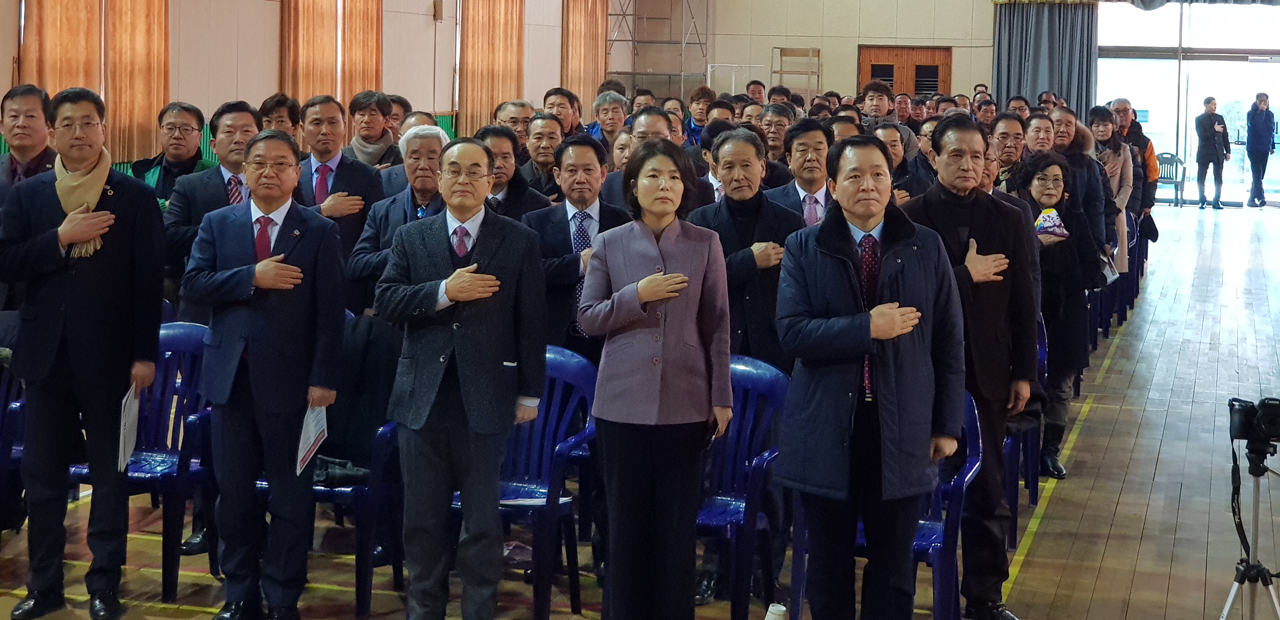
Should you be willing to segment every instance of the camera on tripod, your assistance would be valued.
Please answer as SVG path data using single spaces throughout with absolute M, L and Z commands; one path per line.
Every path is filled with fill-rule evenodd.
M 1229 400 L 1230 432 L 1232 440 L 1239 440 L 1253 442 L 1271 442 L 1280 441 L 1280 398 L 1263 398 L 1257 404 L 1237 398 Z

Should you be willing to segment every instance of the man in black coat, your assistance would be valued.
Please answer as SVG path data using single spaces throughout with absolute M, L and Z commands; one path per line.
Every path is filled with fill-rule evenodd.
M 520 173 L 529 183 L 530 188 L 535 190 L 554 202 L 563 202 L 563 191 L 557 182 L 553 171 L 556 164 L 555 157 L 556 150 L 565 138 L 564 128 L 559 118 L 551 114 L 543 112 L 535 115 L 528 126 L 528 139 L 526 146 L 531 159 L 519 168 Z
M 827 154 L 834 140 L 831 129 L 819 121 L 812 119 L 802 119 L 787 129 L 784 140 L 785 156 L 795 181 L 766 191 L 765 195 L 771 201 L 801 215 L 804 226 L 815 224 L 822 220 L 831 201 L 831 195 L 827 188 Z
M 494 156 L 494 168 L 490 199 L 491 207 L 495 213 L 519 221 L 525 214 L 550 206 L 550 200 L 545 196 L 531 187 L 528 181 L 516 166 L 516 153 L 519 146 L 517 137 L 514 131 L 504 125 L 489 125 L 476 132 L 475 139 L 482 141 Z
M 370 206 L 384 198 L 380 174 L 375 168 L 356 159 L 342 155 L 341 148 L 345 138 L 345 108 L 331 96 L 315 96 L 302 106 L 303 132 L 312 153 L 303 161 L 293 198 L 302 205 L 314 208 L 338 224 L 343 260 L 348 260 L 363 230 Z M 367 289 L 349 280 L 344 286 L 344 306 L 354 313 L 361 313 L 369 304 Z
M 411 129 L 401 137 L 400 146 L 405 158 L 404 169 L 413 182 L 404 190 L 373 205 L 361 236 L 348 262 L 348 277 L 357 283 L 362 283 L 370 292 L 369 300 L 372 307 L 374 288 L 386 267 L 395 231 L 405 224 L 436 215 L 443 210 L 444 204 L 439 192 L 439 169 L 440 153 L 449 141 L 445 131 L 435 126 L 419 126 Z
M 981 469 L 967 491 L 961 527 L 964 549 L 963 592 L 967 602 L 967 617 L 977 620 L 1017 620 L 1003 605 L 1001 587 L 1008 577 L 1007 528 L 1013 526 L 1005 499 L 1003 445 L 1008 417 L 1020 414 L 1030 397 L 1031 382 L 1036 380 L 1037 318 L 1032 292 L 1026 227 L 1022 213 L 979 189 L 990 144 L 984 130 L 968 116 L 956 115 L 940 120 L 931 137 L 938 180 L 926 194 L 903 205 L 903 211 L 917 224 L 934 230 L 942 239 L 952 266 L 965 318 L 966 386 L 978 410 L 983 445 Z
M 152 188 L 162 207 L 166 204 L 178 179 L 183 176 L 203 171 L 216 166 L 215 162 L 205 159 L 201 148 L 202 134 L 205 124 L 204 113 L 194 105 L 183 102 L 170 102 L 158 114 L 157 120 L 160 131 L 161 153 L 151 158 L 132 162 L 129 166 L 130 174 Z
M 12 620 L 33 620 L 63 607 L 63 565 L 69 465 L 78 442 L 72 439 L 83 428 L 93 493 L 86 540 L 94 558 L 85 577 L 92 620 L 114 620 L 124 614 L 118 596 L 129 522 L 127 479 L 117 468 L 122 399 L 131 388 L 148 388 L 154 382 L 162 297 L 163 259 L 161 220 L 154 194 L 142 182 L 110 169 L 110 157 L 105 148 L 105 105 L 97 93 L 74 87 L 53 97 L 54 144 L 59 156 L 54 171 L 36 176 L 14 188 L 0 221 L 0 280 L 28 284 L 11 371 L 26 384 L 25 438 L 22 471 L 29 517 L 27 594 L 11 613 Z
M 455 547 L 456 565 L 463 581 L 462 612 L 466 618 L 494 618 L 498 586 L 503 570 L 503 526 L 499 511 L 499 471 L 512 425 L 534 420 L 545 383 L 546 311 L 544 276 L 535 232 L 486 208 L 483 201 L 491 189 L 494 163 L 489 149 L 476 139 L 462 138 L 447 146 L 442 155 L 441 192 L 447 205 L 444 213 L 400 227 L 394 236 L 389 262 L 376 290 L 375 313 L 391 323 L 404 325 L 404 341 L 388 415 L 399 424 L 399 442 L 406 497 L 404 521 L 405 558 L 409 576 L 405 616 L 410 620 L 442 618 L 449 600 L 449 574 Z M 453 492 L 461 492 L 464 538 L 450 537 Z
M 0 132 L 11 151 L 0 156 L 0 210 L 4 207 L 8 197 L 17 184 L 53 169 L 57 153 L 49 144 L 51 121 L 47 109 L 50 101 L 47 93 L 38 87 L 29 84 L 16 86 L 8 91 L 0 101 Z M 0 347 L 13 349 L 20 324 L 17 308 L 21 301 L 20 286 L 11 291 L 7 285 L 0 283 Z
M 1212 205 L 1214 209 L 1221 209 L 1222 174 L 1224 162 L 1229 161 L 1231 154 L 1231 141 L 1226 128 L 1225 119 L 1217 113 L 1217 103 L 1215 98 L 1207 97 L 1204 101 L 1205 112 L 1195 118 L 1195 126 L 1198 139 L 1197 160 L 1198 167 L 1197 182 L 1199 193 L 1199 206 L 1202 210 L 1206 205 L 1205 183 L 1208 169 L 1212 165 L 1215 185 L 1215 193 Z
M 660 108 L 649 106 L 639 110 L 633 115 L 632 134 L 633 138 L 639 141 L 654 140 L 671 140 L 673 123 L 669 116 Z M 605 203 L 619 205 L 629 204 L 622 183 L 623 170 L 618 170 L 608 174 L 601 189 L 601 198 Z M 702 206 L 716 202 L 715 191 L 705 178 L 697 177 L 692 186 L 686 185 L 686 191 L 693 190 L 697 196 L 696 204 Z
M 248 197 L 249 191 L 244 182 L 245 146 L 262 128 L 262 120 L 256 109 L 241 100 L 222 104 L 213 115 L 210 124 L 214 133 L 211 145 L 220 162 L 218 167 L 179 178 L 175 186 L 163 218 L 166 250 L 166 296 L 178 309 L 177 320 L 207 324 L 210 319 L 210 308 L 196 304 L 178 303 L 178 289 L 192 246 L 204 217 L 211 212 L 231 204 L 238 204 Z
M 782 347 L 796 359 L 783 419 L 775 475 L 777 483 L 798 491 L 808 520 L 810 565 L 807 589 L 813 618 L 848 618 L 855 604 L 857 522 L 863 522 L 868 560 L 864 571 L 862 612 L 868 619 L 907 620 L 913 616 L 915 585 L 912 552 L 921 506 L 937 484 L 937 462 L 954 452 L 963 428 L 964 396 L 963 326 L 960 302 L 946 252 L 936 233 L 912 222 L 891 202 L 890 155 L 882 142 L 872 136 L 857 136 L 838 143 L 828 156 L 829 188 L 840 207 L 820 224 L 808 227 L 788 237 L 779 288 L 777 326 Z

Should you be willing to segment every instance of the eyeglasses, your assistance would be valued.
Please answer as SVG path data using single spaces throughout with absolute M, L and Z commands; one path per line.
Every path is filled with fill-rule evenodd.
M 104 123 L 99 122 L 83 122 L 79 123 L 65 123 L 56 127 L 56 130 L 60 132 L 73 134 L 78 130 L 83 133 L 87 134 L 94 129 Z
M 1064 180 L 1060 177 L 1050 178 L 1048 177 L 1038 176 L 1033 180 L 1036 184 L 1042 187 L 1049 187 L 1060 188 L 1064 186 Z
M 169 136 L 179 133 L 184 137 L 186 137 L 198 131 L 196 127 L 188 125 L 173 125 L 165 125 L 160 128 L 163 134 Z
M 456 179 L 463 176 L 469 181 L 478 181 L 492 175 L 490 173 L 475 169 L 468 170 L 464 171 L 458 168 L 450 168 L 442 171 L 442 176 L 452 179 Z
M 299 165 L 285 162 L 273 162 L 253 161 L 245 164 L 249 171 L 256 173 L 261 173 L 265 171 L 269 168 L 274 173 L 278 175 L 283 174 L 292 169 L 296 168 Z
M 506 121 L 502 121 L 501 123 L 513 129 L 526 128 L 531 124 L 531 119 L 516 118 L 514 119 L 510 119 Z

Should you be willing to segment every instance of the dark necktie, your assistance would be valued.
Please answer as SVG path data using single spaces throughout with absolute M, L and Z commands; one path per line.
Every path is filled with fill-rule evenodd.
M 228 184 L 229 204 L 234 205 L 240 204 L 243 200 L 243 197 L 241 189 L 241 182 L 238 176 L 233 175 L 228 180 Z
M 587 221 L 591 219 L 591 215 L 586 211 L 580 211 L 574 214 L 574 228 L 572 238 L 572 248 L 574 253 L 579 255 L 584 251 L 592 247 L 590 235 L 587 226 Z M 575 316 L 577 305 L 580 301 L 583 288 L 583 279 L 579 279 L 576 286 L 575 307 Z M 573 330 L 576 335 L 585 336 L 575 319 L 573 326 Z
M 466 255 L 468 251 L 466 240 L 471 236 L 469 232 L 464 226 L 460 225 L 454 229 L 452 234 L 453 240 L 453 248 L 457 257 L 462 257 Z
M 329 178 L 332 168 L 326 164 L 322 164 L 316 170 L 315 199 L 316 205 L 323 204 L 330 194 L 329 185 Z
M 270 257 L 271 247 L 270 230 L 275 224 L 274 220 L 268 216 L 264 215 L 257 218 L 258 230 L 255 236 L 255 248 L 257 259 L 260 262 Z
M 877 291 L 880 266 L 878 258 L 878 242 L 872 234 L 865 234 L 859 243 L 861 251 L 861 267 L 860 272 L 864 306 L 868 311 L 877 305 Z M 872 399 L 871 367 L 872 363 L 870 355 L 864 358 L 864 388 L 865 398 L 868 402 Z

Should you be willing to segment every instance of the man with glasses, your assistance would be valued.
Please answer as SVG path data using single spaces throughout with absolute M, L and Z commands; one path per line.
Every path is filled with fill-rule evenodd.
M 1031 104 L 1026 98 L 1020 95 L 1016 95 L 1009 99 L 1006 106 L 1006 112 L 1012 113 L 1017 115 L 1025 121 L 1030 113 Z
M 161 153 L 153 158 L 133 162 L 130 167 L 131 175 L 142 180 L 152 188 L 164 209 L 178 178 L 182 176 L 210 169 L 217 166 L 217 162 L 204 159 L 201 147 L 205 118 L 200 109 L 191 104 L 183 102 L 171 102 L 165 106 L 157 117 L 161 144 Z
M 792 108 L 787 104 L 772 103 L 765 106 L 761 112 L 758 124 L 765 134 L 765 142 L 769 161 L 785 162 L 786 158 L 785 137 L 788 129 L 795 120 L 795 114 Z
M 307 143 L 312 149 L 311 156 L 302 162 L 294 197 L 303 206 L 314 207 L 323 215 L 336 221 L 339 230 L 343 259 L 347 260 L 363 231 L 368 212 L 367 207 L 383 199 L 382 180 L 377 169 L 353 157 L 344 156 L 340 150 L 345 141 L 346 131 L 345 122 L 346 112 L 341 103 L 330 96 L 322 95 L 311 98 L 302 106 L 303 132 Z M 365 287 L 352 283 L 345 292 L 345 306 L 354 313 L 359 313 L 371 303 L 370 292 Z
M 48 108 L 53 116 L 53 145 L 58 154 L 53 172 L 28 179 L 14 188 L 0 217 L 0 279 L 27 285 L 22 318 L 9 370 L 25 384 L 25 442 L 21 469 L 28 515 L 26 596 L 12 609 L 12 620 L 34 620 L 64 607 L 64 561 L 69 464 L 87 457 L 93 492 L 86 539 L 93 558 L 85 577 L 91 620 L 117 620 L 125 612 L 118 595 L 129 523 L 127 476 L 117 470 L 121 401 L 131 389 L 142 390 L 153 385 L 158 349 L 163 267 L 161 216 L 149 187 L 111 168 L 110 154 L 106 151 L 105 104 L 95 92 L 73 87 L 56 94 Z
M 528 139 L 528 129 L 533 117 L 536 113 L 534 108 L 529 102 L 521 100 L 512 100 L 500 104 L 495 111 L 494 116 L 495 123 L 509 128 L 515 133 L 518 143 L 515 159 L 517 167 L 525 165 L 531 158 L 526 146 Z
M 907 203 L 901 208 L 915 223 L 938 232 L 952 264 L 965 323 L 966 388 L 972 397 L 978 413 L 982 439 L 981 469 L 968 488 L 960 529 L 964 547 L 962 592 L 967 602 L 965 617 L 977 620 L 1018 620 L 1002 603 L 1001 587 L 1008 576 L 1007 529 L 1014 526 L 1005 500 L 1003 447 L 1008 417 L 1021 414 L 1031 395 L 1031 382 L 1036 380 L 1037 320 L 1032 292 L 1026 228 L 1022 213 L 981 190 L 990 150 L 988 138 L 980 126 L 966 115 L 954 115 L 940 120 L 932 136 L 937 182 L 926 194 Z M 963 463 L 963 447 L 957 457 Z
M 409 129 L 400 139 L 400 148 L 405 156 L 404 170 L 408 180 L 406 190 L 372 205 L 364 230 L 348 262 L 348 271 L 352 279 L 366 284 L 372 288 L 380 277 L 387 263 L 394 234 L 402 226 L 440 213 L 443 209 L 443 200 L 439 192 L 440 153 L 449 140 L 447 132 L 435 126 L 425 125 Z
M 1025 135 L 1026 131 L 1026 122 L 1015 112 L 1006 112 L 997 116 L 994 123 L 992 137 L 1000 167 L 995 179 L 995 188 L 1012 194 L 1022 188 L 1016 187 L 1018 181 L 1018 173 L 1026 147 Z M 1049 150 L 1045 147 L 1041 152 Z
M 494 160 L 489 148 L 475 138 L 461 138 L 447 145 L 442 154 L 440 191 L 445 204 L 445 212 L 401 227 L 394 236 L 387 267 L 378 284 L 374 312 L 389 322 L 405 326 L 404 344 L 388 413 L 398 425 L 405 498 L 403 526 L 408 577 L 406 616 L 409 620 L 443 618 L 450 599 L 448 574 L 455 564 L 463 585 L 461 605 L 463 618 L 489 620 L 496 614 L 498 585 L 503 573 L 503 525 L 499 510 L 499 473 L 512 425 L 535 420 L 544 386 L 546 355 L 546 289 L 537 233 L 485 207 L 493 180 Z M 451 525 L 453 493 L 460 492 L 464 536 L 459 540 Z
M 315 503 L 311 488 L 313 460 L 298 474 L 298 447 L 308 409 L 327 407 L 335 403 L 344 320 L 341 296 L 332 293 L 343 288 L 343 262 L 337 224 L 291 199 L 299 178 L 299 149 L 291 137 L 277 130 L 266 130 L 248 141 L 246 171 L 249 199 L 209 214 L 201 223 L 182 286 L 185 299 L 213 308 L 202 371 L 201 394 L 213 403 L 213 456 L 220 495 L 216 506 L 226 601 L 216 620 L 256 620 L 262 617 L 261 597 L 265 595 L 269 620 L 298 620 L 298 601 L 307 583 L 307 557 L 314 529 Z M 257 480 L 265 477 L 270 489 L 265 505 L 257 492 Z M 264 519 L 266 511 L 271 514 L 269 528 Z
M 1145 181 L 1142 185 L 1141 194 L 1135 186 L 1134 193 L 1141 196 L 1140 206 L 1141 212 L 1134 215 L 1146 216 L 1154 206 L 1160 173 L 1158 159 L 1151 140 L 1145 136 L 1141 123 L 1137 121 L 1131 102 L 1124 98 L 1117 98 L 1111 102 L 1111 110 L 1116 114 L 1118 130 L 1123 141 L 1137 149 L 1138 159 L 1135 163 L 1134 181 L 1141 179 Z

